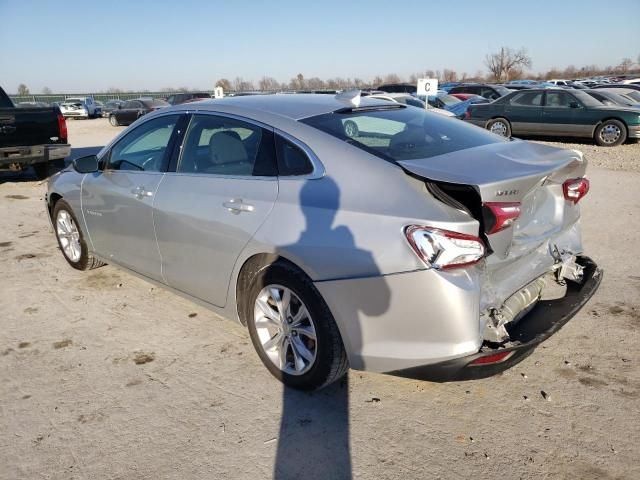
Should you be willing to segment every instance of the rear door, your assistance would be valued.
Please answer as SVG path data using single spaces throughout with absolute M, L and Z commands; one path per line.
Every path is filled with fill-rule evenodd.
M 165 172 L 171 147 L 177 132 L 178 115 L 165 115 L 148 121 L 138 126 L 117 142 L 103 158 L 104 168 L 100 171 L 86 176 L 82 184 L 82 209 L 94 250 L 105 259 L 114 261 L 134 271 L 154 279 L 161 281 L 161 261 L 155 237 L 152 210 L 157 190 Z
M 156 195 L 154 216 L 158 243 L 162 259 L 162 271 L 165 282 L 170 286 L 214 305 L 224 306 L 231 274 L 238 257 L 245 246 L 270 213 L 278 194 L 278 186 L 273 133 L 269 127 L 219 114 L 203 114 L 193 115 L 181 148 L 181 156 L 174 172 L 167 173 Z
M 545 102 L 542 115 L 541 133 L 553 135 L 578 136 L 591 136 L 591 131 L 593 126 L 585 113 L 585 107 L 574 96 L 564 91 L 547 90 L 545 97 Z
M 543 95 L 543 91 L 529 91 L 525 90 L 512 96 L 510 100 L 505 103 L 504 114 L 511 124 L 513 134 L 536 134 L 541 133 L 540 128 L 542 111 Z

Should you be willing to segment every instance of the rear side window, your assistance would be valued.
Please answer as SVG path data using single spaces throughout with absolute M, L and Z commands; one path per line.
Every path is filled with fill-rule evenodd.
M 303 122 L 365 151 L 391 162 L 432 157 L 456 151 L 509 140 L 455 119 L 451 119 L 422 109 L 398 106 L 394 108 L 367 109 L 330 113 L 304 119 Z
M 310 160 L 303 150 L 293 143 L 285 139 L 279 135 L 276 135 L 276 147 L 278 166 L 278 172 L 279 176 L 294 176 L 310 174 L 313 170 L 313 166 Z
M 510 104 L 514 106 L 541 106 L 542 102 L 542 92 L 526 92 L 519 93 L 513 96 L 510 101 Z
M 272 132 L 250 123 L 222 116 L 210 115 L 194 115 L 191 121 L 184 140 L 182 155 L 177 169 L 178 173 L 206 174 L 240 176 L 275 176 L 277 172 L 276 157 Z

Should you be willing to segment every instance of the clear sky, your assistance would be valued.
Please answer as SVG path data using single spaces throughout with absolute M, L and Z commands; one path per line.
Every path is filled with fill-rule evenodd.
M 25 83 L 35 94 L 47 86 L 55 92 L 91 92 L 110 88 L 154 90 L 169 87 L 212 88 L 216 79 L 240 77 L 256 82 L 265 74 L 285 82 L 300 72 L 306 77 L 358 77 L 366 80 L 392 72 L 404 77 L 414 72 L 448 68 L 471 74 L 484 69 L 484 55 L 503 46 L 526 47 L 533 61 L 533 71 L 591 64 L 616 65 L 626 56 L 637 62 L 640 54 L 640 0 L 622 0 L 506 1 L 488 0 L 410 1 L 395 2 L 388 0 L 243 1 L 59 0 L 0 0 L 0 83 L 9 92 L 15 92 L 19 83 Z

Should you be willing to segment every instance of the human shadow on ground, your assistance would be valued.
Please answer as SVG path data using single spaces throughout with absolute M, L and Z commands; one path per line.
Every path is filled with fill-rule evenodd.
M 336 480 L 352 478 L 352 467 L 350 437 L 349 383 L 347 374 L 343 379 L 318 392 L 304 392 L 285 387 L 283 391 L 283 402 L 274 473 L 274 478 L 278 480 L 293 479 L 331 479 Z M 358 248 L 351 231 L 347 225 L 333 225 L 341 204 L 339 186 L 329 176 L 318 180 L 308 180 L 301 189 L 299 203 L 305 218 L 306 228 L 295 243 L 286 248 L 302 255 L 320 255 L 322 260 L 344 262 L 357 262 L 367 272 L 368 294 L 370 301 L 359 303 L 351 301 L 340 307 L 340 312 L 332 312 L 335 318 L 339 315 L 343 322 L 349 322 L 348 339 L 342 339 L 358 351 L 362 343 L 360 323 L 370 317 L 382 315 L 388 310 L 391 294 L 384 277 L 380 275 L 371 252 Z M 339 324 L 344 338 L 346 329 Z

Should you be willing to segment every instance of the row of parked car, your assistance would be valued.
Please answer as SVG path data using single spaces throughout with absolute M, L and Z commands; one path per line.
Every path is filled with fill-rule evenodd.
M 596 144 L 603 146 L 617 146 L 629 139 L 640 139 L 640 79 L 628 78 L 615 83 L 607 79 L 601 79 L 597 82 L 585 81 L 554 80 L 550 82 L 520 81 L 507 84 L 453 83 L 443 84 L 438 94 L 425 100 L 432 106 L 451 112 L 455 112 L 455 116 L 504 136 L 519 135 L 537 135 L 593 138 Z M 378 86 L 378 91 L 417 96 L 416 86 L 412 84 L 390 84 Z

